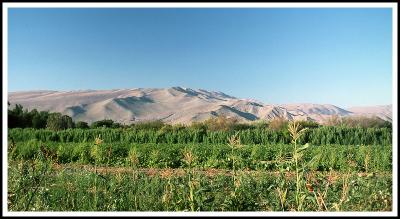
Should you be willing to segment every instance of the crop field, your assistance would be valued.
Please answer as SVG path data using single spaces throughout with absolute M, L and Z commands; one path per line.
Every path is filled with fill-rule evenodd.
M 292 122 L 287 130 L 275 131 L 265 129 L 243 130 L 234 132 L 226 131 L 190 130 L 186 129 L 168 130 L 102 129 L 71 129 L 60 131 L 53 131 L 42 129 L 8 129 L 8 210 L 13 211 L 392 211 L 392 134 L 390 129 L 382 128 L 359 128 L 325 127 L 305 130 Z

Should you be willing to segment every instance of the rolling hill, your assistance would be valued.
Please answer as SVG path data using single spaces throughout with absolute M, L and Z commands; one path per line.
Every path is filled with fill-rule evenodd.
M 392 121 L 392 105 L 381 106 L 357 107 L 345 109 L 329 104 L 313 104 L 309 103 L 289 104 L 267 104 L 254 100 L 237 98 L 221 92 L 217 92 L 200 89 L 193 89 L 181 87 L 172 87 L 170 88 L 140 88 L 130 89 L 96 90 L 56 91 L 43 90 L 35 91 L 9 92 L 8 99 L 11 105 L 20 104 L 25 108 L 59 112 L 69 115 L 75 120 L 90 122 L 105 119 L 111 119 L 118 122 L 128 124 L 142 121 L 159 120 L 173 124 L 181 123 L 186 124 L 196 121 L 201 121 L 221 115 L 235 118 L 242 122 L 280 118 L 291 120 L 308 120 L 322 122 L 333 115 L 344 116 L 354 116 L 358 115 L 371 116 L 375 115 L 385 120 Z

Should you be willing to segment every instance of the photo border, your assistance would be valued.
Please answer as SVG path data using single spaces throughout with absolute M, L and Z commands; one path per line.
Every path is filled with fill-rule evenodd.
M 397 3 L 313 3 L 245 3 L 241 2 L 229 3 L 213 3 L 209 2 L 205 3 L 193 3 L 171 2 L 167 3 L 161 2 L 141 3 L 103 3 L 83 3 L 76 2 L 72 3 L 2 3 L 3 9 L 3 113 L 3 124 L 2 177 L 2 204 L 3 216 L 396 216 L 398 213 L 398 171 L 397 166 L 398 162 L 397 133 L 398 129 L 397 98 L 397 78 L 398 71 L 397 60 L 398 56 L 397 49 L 398 42 L 397 27 Z M 8 130 L 7 126 L 8 86 L 8 21 L 8 8 L 73 8 L 175 8 L 392 8 L 392 99 L 393 115 L 392 119 L 393 133 L 392 149 L 393 155 L 393 164 L 392 169 L 393 173 L 392 190 L 392 212 L 261 212 L 189 212 L 137 212 L 133 211 L 125 212 L 34 212 L 27 211 L 19 212 L 12 212 L 8 211 L 7 196 L 7 180 L 4 180 L 8 177 L 7 148 Z

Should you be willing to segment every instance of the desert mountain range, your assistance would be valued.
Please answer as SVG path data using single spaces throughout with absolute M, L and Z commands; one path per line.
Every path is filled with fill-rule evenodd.
M 20 103 L 24 108 L 58 112 L 69 115 L 76 121 L 82 121 L 91 122 L 104 119 L 111 119 L 118 122 L 128 124 L 142 121 L 159 120 L 172 124 L 182 123 L 186 124 L 196 121 L 201 121 L 221 115 L 237 118 L 241 122 L 260 120 L 268 120 L 280 117 L 290 120 L 310 120 L 322 123 L 332 115 L 345 116 L 377 116 L 388 121 L 392 121 L 392 105 L 361 107 L 354 107 L 345 109 L 329 104 L 313 104 L 309 103 L 289 104 L 267 104 L 254 100 L 236 98 L 221 92 L 217 92 L 200 89 L 193 89 L 181 87 L 173 87 L 169 88 L 147 88 L 100 90 L 54 91 L 45 90 L 41 91 L 31 91 L 9 92 L 8 99 L 12 106 Z

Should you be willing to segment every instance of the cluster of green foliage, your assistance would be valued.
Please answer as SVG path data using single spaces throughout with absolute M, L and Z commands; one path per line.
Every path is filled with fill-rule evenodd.
M 170 144 L 183 143 L 198 143 L 221 144 L 227 143 L 227 138 L 237 132 L 243 144 L 287 144 L 291 143 L 291 138 L 288 130 L 254 129 L 249 129 L 237 131 L 210 131 L 205 128 L 176 126 L 164 126 L 159 130 L 155 129 L 121 128 L 72 129 L 55 131 L 44 129 L 32 129 L 28 128 L 24 129 L 19 128 L 9 129 L 9 136 L 13 138 L 17 141 L 27 141 L 32 139 L 36 139 L 45 142 L 49 141 L 62 142 L 92 142 L 100 134 L 105 142 L 145 143 L 166 143 Z M 366 128 L 334 127 L 324 126 L 319 128 L 307 129 L 299 140 L 300 145 L 308 142 L 314 145 L 338 144 L 343 145 L 392 145 L 392 130 L 387 128 Z
M 187 127 L 196 129 L 201 128 L 211 131 L 236 131 L 252 129 L 271 129 L 277 131 L 279 131 L 287 129 L 288 121 L 282 118 L 276 118 L 271 120 L 265 121 L 261 120 L 250 123 L 241 123 L 235 118 L 229 118 L 219 115 L 221 116 L 210 118 L 202 122 L 194 122 Z M 311 121 L 299 121 L 299 123 L 302 127 L 309 128 L 317 128 L 321 126 L 317 122 Z
M 77 123 L 76 121 L 75 128 L 80 129 L 88 129 L 89 127 L 88 123 L 82 121 L 78 121 Z
M 141 122 L 132 124 L 126 127 L 130 127 L 133 128 L 137 130 L 153 130 L 170 129 L 174 127 L 171 125 L 166 124 L 163 122 L 159 120 L 154 120 L 156 121 Z M 181 127 L 178 124 L 177 128 Z
M 226 144 L 128 144 L 119 142 L 109 143 L 103 143 L 97 148 L 97 152 L 101 159 L 97 159 L 97 164 L 117 166 L 129 166 L 128 158 L 130 153 L 134 151 L 138 160 L 137 166 L 144 168 L 181 168 L 185 166 L 183 160 L 183 153 L 189 146 L 194 156 L 198 158 L 192 164 L 193 167 L 204 168 L 232 169 L 232 163 L 230 160 L 231 148 Z M 391 156 L 392 150 L 391 146 L 379 146 L 377 145 L 367 146 L 335 145 L 325 146 L 311 146 L 304 154 L 304 160 L 307 162 L 317 155 L 321 155 L 311 167 L 317 171 L 327 171 L 331 168 L 337 171 L 344 171 L 349 168 L 355 171 L 364 171 L 367 169 L 371 171 L 391 171 L 392 167 L 392 161 Z M 94 164 L 95 159 L 91 154 L 93 142 L 79 143 L 69 143 L 43 142 L 35 140 L 31 140 L 26 142 L 16 142 L 16 148 L 11 157 L 18 160 L 27 160 L 36 158 L 40 152 L 40 146 L 46 148 L 54 157 L 56 163 L 69 163 Z M 268 170 L 272 171 L 278 169 L 278 163 L 292 156 L 293 145 L 285 144 L 276 144 L 272 145 L 246 145 L 234 150 L 235 162 L 234 166 L 238 169 L 261 170 Z
M 8 109 L 8 128 L 25 128 L 44 129 L 55 130 L 55 131 L 74 128 L 82 129 L 103 127 L 110 128 L 114 128 L 123 127 L 122 125 L 111 120 L 102 120 L 94 122 L 89 126 L 88 122 L 80 121 L 74 122 L 70 116 L 59 113 L 51 113 L 47 111 L 39 111 L 35 109 L 30 111 L 27 109 L 23 109 L 22 105 L 16 104 L 14 109 Z
M 14 128 L 18 127 L 23 128 L 30 127 L 38 129 L 41 128 L 45 128 L 46 126 L 49 115 L 49 113 L 45 111 L 38 112 L 35 108 L 31 111 L 26 110 L 28 109 L 23 110 L 23 108 L 21 105 L 17 104 L 14 109 L 10 110 L 9 108 L 8 111 L 8 127 L 10 128 Z
M 54 131 L 62 130 L 70 128 L 74 128 L 75 126 L 74 121 L 73 123 L 72 118 L 66 115 L 62 115 L 61 113 L 51 113 L 48 118 L 47 121 L 46 128 L 47 128 L 51 130 L 56 130 Z
M 327 120 L 325 125 L 330 126 L 341 126 L 352 127 L 373 128 L 392 128 L 392 123 L 388 121 L 386 121 L 376 116 L 371 117 L 361 116 L 341 117 L 339 117 L 335 115 L 336 116 L 332 116 Z
M 107 119 L 104 120 L 96 121 L 91 124 L 90 127 L 91 128 L 117 128 L 121 127 L 121 124 L 117 123 L 116 124 L 113 120 Z
M 47 111 L 41 111 L 39 112 L 35 109 L 28 111 L 26 108 L 24 111 L 22 106 L 17 103 L 13 109 L 8 109 L 8 128 L 27 128 L 44 129 L 46 128 L 52 130 L 61 130 L 71 128 L 75 128 L 75 124 L 70 116 L 66 115 L 62 115 L 61 113 L 50 113 Z M 83 127 L 81 122 L 79 127 Z

